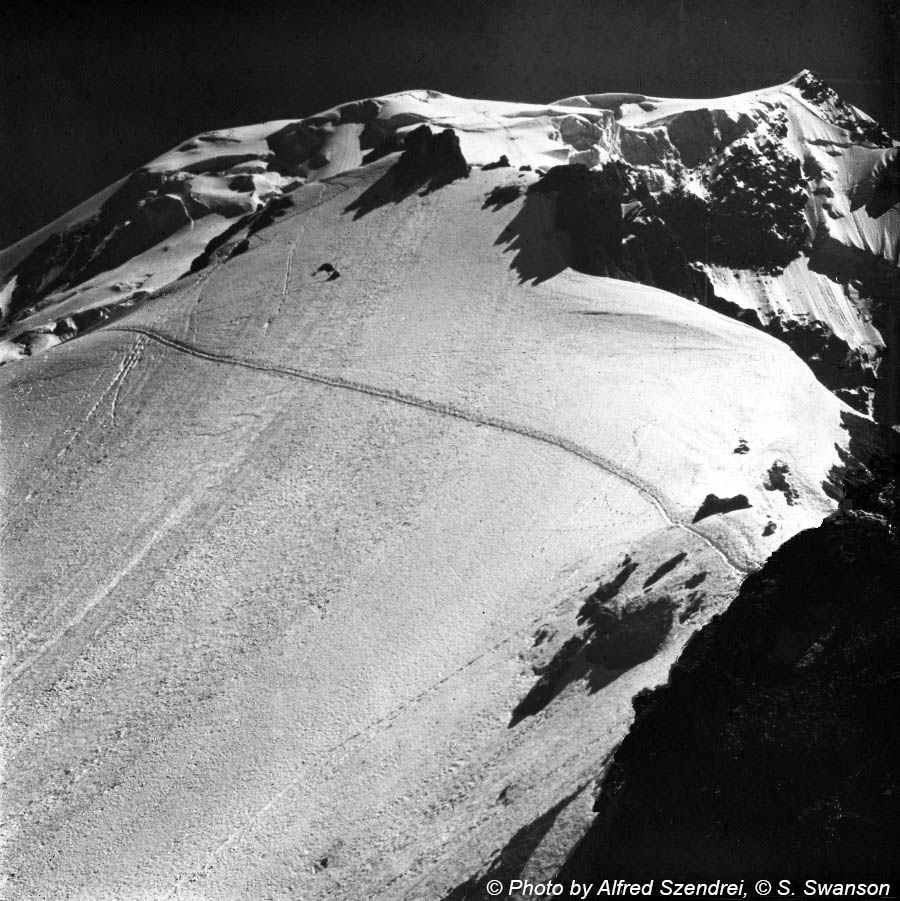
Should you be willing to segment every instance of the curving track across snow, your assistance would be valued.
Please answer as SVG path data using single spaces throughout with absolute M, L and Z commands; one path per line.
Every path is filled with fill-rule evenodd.
M 628 483 L 648 498 L 668 525 L 678 528 L 695 536 L 716 552 L 733 571 L 746 574 L 752 570 L 695 527 L 679 520 L 660 493 L 647 483 L 609 458 L 564 437 L 518 424 L 496 417 L 482 415 L 449 403 L 422 398 L 393 389 L 387 389 L 339 377 L 271 363 L 241 359 L 204 349 L 147 326 L 109 326 L 110 331 L 129 332 L 142 335 L 163 345 L 199 359 L 295 378 L 395 402 L 514 434 L 555 447 L 581 459 Z

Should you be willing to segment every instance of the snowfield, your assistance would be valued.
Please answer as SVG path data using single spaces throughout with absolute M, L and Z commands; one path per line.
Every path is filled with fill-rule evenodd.
M 527 190 L 554 164 L 615 159 L 626 128 L 643 140 L 700 102 L 590 94 L 544 107 L 465 100 L 420 90 L 345 106 L 320 116 L 197 137 L 146 167 L 143 193 L 103 213 L 109 194 L 4 253 L 7 364 L 0 369 L 3 427 L 5 895 L 11 899 L 465 898 L 464 883 L 499 861 L 508 875 L 547 880 L 590 823 L 595 777 L 631 722 L 633 695 L 662 681 L 688 636 L 733 597 L 741 579 L 792 534 L 817 524 L 835 508 L 835 478 L 872 421 L 823 383 L 797 351 L 764 328 L 771 318 L 821 323 L 865 362 L 864 383 L 877 398 L 879 354 L 891 334 L 866 318 L 867 291 L 810 269 L 809 248 L 779 274 L 708 267 L 724 299 L 761 312 L 756 326 L 657 287 L 574 271 L 570 236 L 557 227 L 554 195 Z M 833 169 L 849 158 L 861 170 L 840 188 L 846 194 L 891 150 L 851 137 L 790 85 L 703 105 L 743 128 L 752 117 L 764 128 L 775 96 L 785 104 L 790 147 L 823 147 Z M 453 129 L 472 172 L 449 183 L 396 191 L 397 139 L 421 125 Z M 825 219 L 835 242 L 888 259 L 896 252 L 896 209 L 881 215 L 882 244 L 862 207 L 832 221 L 812 193 L 806 215 Z M 687 165 L 677 149 L 655 169 L 670 181 Z

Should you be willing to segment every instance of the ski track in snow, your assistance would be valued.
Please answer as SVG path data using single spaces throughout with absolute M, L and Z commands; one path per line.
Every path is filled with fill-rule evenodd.
M 158 527 L 154 529 L 124 566 L 97 592 L 85 603 L 73 619 L 68 622 L 54 635 L 47 640 L 27 659 L 14 668 L 2 687 L 5 692 L 23 677 L 64 638 L 84 621 L 90 613 L 102 603 L 106 598 L 144 559 L 161 538 L 167 534 L 183 517 L 193 503 L 193 499 L 189 496 L 181 500 Z
M 134 345 L 131 351 L 127 356 L 118 375 L 111 403 L 110 417 L 113 425 L 116 426 L 116 417 L 118 401 L 120 393 L 130 373 L 139 361 L 142 354 L 150 339 L 146 336 L 142 336 L 143 340 L 138 340 Z
M 148 341 L 149 336 L 143 336 L 143 340 L 137 342 L 127 350 L 116 371 L 93 405 L 72 430 L 69 438 L 57 453 L 52 467 L 46 469 L 40 484 L 31 489 L 25 497 L 17 502 L 7 513 L 15 512 L 25 504 L 55 476 L 60 473 L 63 460 L 82 435 L 108 396 L 112 393 L 111 417 L 114 425 L 118 397 L 125 380 L 138 361 Z M 103 370 L 94 383 L 94 387 L 100 382 Z
M 508 421 L 498 417 L 481 415 L 453 404 L 422 398 L 393 389 L 382 388 L 348 379 L 268 362 L 249 360 L 222 354 L 187 343 L 148 326 L 109 326 L 106 330 L 142 335 L 164 346 L 202 360 L 299 379 L 402 404 L 524 437 L 559 449 L 603 470 L 629 484 L 649 499 L 663 519 L 670 525 L 694 536 L 713 550 L 735 572 L 746 574 L 752 569 L 732 557 L 729 552 L 697 529 L 681 521 L 668 507 L 662 495 L 639 477 L 608 458 L 569 439 Z
M 308 209 L 304 209 L 301 224 L 291 245 L 286 256 L 279 301 L 275 309 L 266 320 L 263 325 L 264 334 L 280 314 L 288 297 L 290 283 L 293 273 L 294 260 L 297 248 L 303 236 L 308 219 L 307 215 L 332 197 L 322 197 L 328 190 L 324 190 L 319 193 L 319 198 Z M 324 186 L 328 182 L 322 182 Z
M 74 429 L 70 438 L 57 454 L 55 459 L 58 465 L 65 456 L 78 440 L 84 430 L 104 401 L 111 392 L 115 392 L 116 398 L 121 384 L 137 361 L 149 336 L 144 336 L 144 342 L 139 341 L 129 348 L 119 365 L 113 377 L 94 404 Z
M 272 810 L 296 788 L 305 774 L 301 773 L 289 781 L 273 796 L 246 819 L 244 823 L 229 833 L 207 857 L 205 863 L 198 869 L 184 875 L 180 878 L 165 899 L 177 898 L 187 886 L 203 879 L 212 872 L 218 859 L 229 850 L 240 846 L 244 838 L 252 835 L 268 813 Z M 382 716 L 363 726 L 325 750 L 323 756 L 328 757 L 352 744 L 358 739 L 379 727 L 388 727 L 404 712 L 474 665 L 519 637 L 517 633 L 502 639 L 413 696 L 405 700 Z M 532 618 L 522 631 L 533 629 L 544 617 L 544 613 Z M 338 777 L 332 776 L 326 782 Z
M 79 438 L 106 398 L 112 393 L 110 408 L 110 418 L 112 425 L 116 426 L 117 404 L 121 390 L 133 368 L 137 365 L 144 350 L 150 340 L 148 336 L 141 336 L 128 350 L 118 367 L 114 376 L 93 406 L 83 418 L 64 447 L 57 453 L 57 463 L 61 462 L 63 458 Z M 5 688 L 13 684 L 43 656 L 49 648 L 57 643 L 70 629 L 79 624 L 96 604 L 92 600 L 60 633 L 43 646 L 28 660 L 15 669 L 3 686 Z M 48 471 L 42 485 L 46 484 L 59 470 L 55 468 Z M 16 645 L 14 651 L 19 650 L 23 646 L 24 640 Z M 120 576 L 130 571 L 130 564 Z M 26 500 L 34 495 L 34 489 Z M 113 583 L 118 583 L 118 577 Z

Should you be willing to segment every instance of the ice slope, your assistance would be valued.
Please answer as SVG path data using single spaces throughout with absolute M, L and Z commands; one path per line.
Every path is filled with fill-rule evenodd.
M 292 206 L 248 238 L 245 253 L 212 257 L 210 264 L 76 340 L 3 368 L 5 609 L 6 895 L 10 898 L 441 898 L 492 864 L 547 878 L 588 825 L 596 768 L 628 728 L 635 691 L 659 682 L 688 634 L 731 597 L 740 577 L 786 538 L 832 509 L 821 484 L 847 444 L 850 412 L 783 343 L 703 307 L 653 288 L 576 273 L 565 267 L 566 242 L 554 229 L 552 197 L 519 198 L 497 210 L 484 202 L 496 187 L 532 177 L 502 168 L 372 206 L 395 156 L 294 190 Z M 745 495 L 750 507 L 693 521 L 707 495 Z M 555 275 L 533 283 L 510 264 L 528 252 Z M 791 495 L 767 485 L 775 462 L 788 463 Z M 336 280 L 317 270 L 327 261 L 341 273 Z

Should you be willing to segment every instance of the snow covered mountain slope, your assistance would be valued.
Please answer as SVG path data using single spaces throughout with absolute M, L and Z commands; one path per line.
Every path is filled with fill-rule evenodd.
M 660 285 L 776 335 L 796 349 L 823 382 L 859 410 L 889 419 L 896 408 L 896 367 L 885 348 L 897 339 L 893 299 L 898 289 L 898 160 L 894 144 L 875 122 L 842 101 L 810 72 L 803 72 L 782 86 L 713 101 L 666 100 L 631 94 L 584 95 L 541 106 L 457 98 L 431 91 L 412 91 L 348 104 L 308 118 L 206 133 L 186 142 L 44 229 L 0 254 L 0 361 L 50 347 L 94 325 L 115 308 L 134 303 L 188 271 L 212 239 L 230 229 L 237 218 L 282 200 L 304 182 L 323 180 L 401 148 L 404 139 L 424 122 L 433 130 L 453 128 L 468 164 L 484 167 L 504 158 L 513 166 L 540 169 L 576 163 L 596 170 L 614 160 L 624 165 L 627 224 L 623 236 L 650 265 L 625 267 L 627 277 Z
M 734 595 L 739 580 L 788 538 L 832 511 L 835 477 L 871 422 L 848 407 L 784 341 L 668 290 L 571 268 L 580 260 L 627 275 L 635 257 L 612 245 L 590 214 L 579 233 L 563 176 L 488 164 L 552 165 L 599 157 L 626 134 L 661 135 L 639 117 L 687 103 L 602 95 L 536 108 L 415 92 L 352 105 L 306 120 L 233 132 L 234 141 L 192 141 L 135 178 L 127 199 L 116 191 L 7 255 L 7 346 L 32 352 L 0 370 L 3 421 L 5 875 L 8 898 L 462 898 L 466 883 L 490 866 L 539 878 L 550 876 L 590 823 L 594 778 L 630 724 L 632 696 L 662 681 L 686 638 Z M 610 206 L 601 190 L 598 207 L 619 229 L 655 215 L 652 197 Z M 714 104 L 755 110 L 775 93 L 805 110 L 798 88 L 789 86 Z M 863 328 L 857 303 L 841 288 L 826 314 Z M 694 178 L 674 156 L 670 169 L 648 164 L 645 179 Z M 732 290 L 763 305 L 762 276 L 735 281 Z M 863 331 L 842 338 L 863 355 Z M 684 272 L 716 273 L 684 257 Z M 618 184 L 636 191 L 629 169 Z

